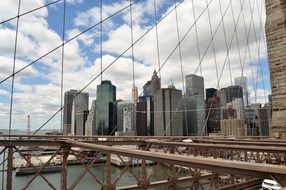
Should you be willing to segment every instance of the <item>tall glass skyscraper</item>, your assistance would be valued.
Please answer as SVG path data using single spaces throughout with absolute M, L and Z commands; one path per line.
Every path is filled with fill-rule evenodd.
M 247 77 L 238 77 L 236 78 L 235 79 L 235 85 L 238 85 L 242 87 L 243 91 L 243 97 L 244 103 L 245 105 L 249 105 L 249 93 L 247 87 Z
M 117 121 L 116 116 L 116 88 L 110 81 L 106 80 L 107 81 L 102 81 L 100 85 L 97 86 L 96 99 L 96 134 L 99 135 L 110 135 L 110 133 L 115 133 L 114 129 L 116 125 Z

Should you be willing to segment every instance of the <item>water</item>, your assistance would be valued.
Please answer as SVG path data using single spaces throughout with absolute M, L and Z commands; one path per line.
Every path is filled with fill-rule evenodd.
M 116 184 L 117 188 L 118 187 L 129 185 L 133 185 L 137 184 L 137 181 L 133 174 L 135 174 L 137 177 L 140 176 L 141 168 L 139 167 L 131 167 L 130 170 L 125 171 L 122 176 L 120 180 Z M 85 175 L 75 188 L 79 190 L 90 190 L 101 189 L 101 187 L 96 181 L 91 174 L 87 172 Z M 68 186 L 69 188 L 76 179 L 84 170 L 83 166 L 78 165 L 76 166 L 68 166 Z M 15 172 L 13 172 L 13 189 L 18 190 L 22 189 L 23 187 L 27 185 L 28 181 L 33 177 L 33 175 L 19 176 L 15 176 Z M 40 189 L 45 190 L 52 189 L 48 185 L 43 179 L 42 177 L 38 176 L 30 185 L 28 189 L 31 190 L 38 190 Z M 98 164 L 91 168 L 90 169 L 100 182 L 106 181 L 106 176 L 104 176 L 104 164 Z M 61 172 L 56 173 L 44 174 L 44 175 L 53 185 L 56 189 L 60 189 L 61 177 Z M 116 178 L 118 178 L 124 169 L 122 168 L 111 166 L 112 174 L 112 182 L 114 182 Z M 152 176 L 152 181 L 161 180 L 165 178 L 166 180 L 166 177 L 161 170 L 156 169 L 156 172 Z M 153 171 L 151 167 L 148 167 L 147 170 L 149 176 Z M 2 177 L 2 172 L 0 175 L 0 180 Z M 0 181 L 1 186 L 2 188 L 2 182 Z M 4 174 L 5 178 L 6 179 L 6 174 Z M 134 172 L 130 172 L 131 169 Z M 163 186 L 162 189 L 166 189 Z M 6 180 L 5 182 L 4 186 L 6 184 Z

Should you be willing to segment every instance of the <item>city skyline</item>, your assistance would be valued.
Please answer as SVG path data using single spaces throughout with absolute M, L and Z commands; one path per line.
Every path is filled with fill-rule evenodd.
M 27 114 L 32 116 L 32 128 L 38 128 L 61 107 L 60 92 L 61 85 L 60 74 L 61 56 L 60 51 L 56 51 L 44 59 L 27 68 L 22 74 L 16 76 L 12 129 L 24 128 Z M 50 7 L 46 7 L 29 15 L 21 17 L 19 27 L 19 43 L 16 62 L 16 71 L 58 45 L 62 43 L 62 21 L 57 18 L 62 18 L 63 3 L 59 3 Z M 100 72 L 100 40 L 99 36 L 100 26 L 83 35 L 79 38 L 66 45 L 64 61 L 64 79 L 63 92 L 72 89 L 81 89 Z M 103 24 L 103 55 L 102 60 L 104 69 L 110 63 L 130 45 L 130 26 L 129 13 L 128 9 L 120 15 L 116 16 Z M 70 39 L 91 25 L 99 22 L 99 2 L 93 1 L 67 0 L 67 14 L 65 40 Z M 151 41 L 155 43 L 139 42 L 134 47 L 134 57 L 135 83 L 140 94 L 141 88 L 149 78 L 149 74 L 155 69 L 158 70 L 158 59 L 155 33 L 153 29 L 146 37 L 146 41 Z M 261 45 L 260 57 L 256 60 L 257 54 L 254 32 L 252 29 L 249 41 L 255 76 L 252 77 L 248 56 L 246 57 L 243 75 L 258 80 L 257 91 L 257 102 L 264 102 L 264 89 L 268 95 L 270 90 L 266 51 L 261 38 Z M 125 55 L 117 60 L 115 64 L 103 73 L 103 79 L 110 79 L 118 88 L 118 98 L 131 99 L 132 77 L 132 66 L 131 51 L 127 51 Z M 0 61 L 4 64 L 0 64 L 0 79 L 4 78 L 11 73 L 12 65 L 13 44 L 15 28 L 15 22 L 11 21 L 2 25 L 0 32 L 3 37 L 0 42 L 6 46 L 0 46 Z M 177 43 L 176 31 L 173 25 L 175 21 L 175 15 L 170 14 L 159 27 L 158 33 L 159 39 L 160 55 L 159 60 L 163 63 Z M 134 6 L 134 40 L 141 36 L 146 30 L 151 28 L 154 23 L 153 7 L 148 5 L 149 1 L 142 1 Z M 196 69 L 200 61 L 195 43 L 188 43 L 196 40 L 192 30 L 192 35 L 188 36 L 181 45 L 183 70 L 193 74 L 199 74 L 201 69 Z M 183 90 L 183 83 L 181 79 L 180 62 L 177 50 L 160 72 L 162 87 L 167 87 L 171 77 L 177 89 Z M 221 70 L 226 50 L 221 44 L 224 38 L 221 26 L 213 41 L 217 51 L 218 74 L 223 73 L 223 77 L 219 86 L 223 87 L 231 84 L 228 68 Z M 215 65 L 212 51 L 208 50 L 204 59 L 201 64 L 206 88 L 211 87 L 217 88 L 218 81 L 215 72 Z M 0 119 L 6 127 L 9 121 L 8 116 L 10 93 L 10 81 L 0 86 Z M 192 3 L 185 1 L 178 10 L 179 28 L 182 36 L 192 23 Z M 203 14 L 197 26 L 199 36 L 198 40 L 201 45 L 201 54 L 202 56 L 210 39 L 207 14 Z M 16 9 L 17 5 L 15 1 L 0 1 L 0 7 L 1 11 L 0 20 L 4 20 L 16 15 Z M 129 5 L 127 1 L 118 2 L 112 1 L 104 2 L 103 11 L 103 19 L 121 8 Z M 242 71 L 239 67 L 238 51 L 231 51 L 229 56 L 233 78 L 241 76 Z M 166 13 L 174 7 L 173 2 L 157 0 L 157 20 L 163 17 Z M 21 4 L 21 13 L 45 4 L 47 1 L 36 1 Z M 220 20 L 215 18 L 218 8 L 218 3 L 210 4 L 210 13 L 213 18 L 213 29 L 217 26 Z M 44 128 L 60 128 L 60 113 L 47 124 Z M 95 98 L 95 86 L 100 82 L 99 77 L 91 86 L 84 90 L 90 94 L 90 100 Z M 231 13 L 229 10 L 225 19 L 225 27 L 231 31 L 234 27 L 231 23 Z M 245 34 L 239 36 L 241 52 L 245 50 L 247 46 Z M 194 2 L 196 13 L 200 13 L 205 2 Z M 260 61 L 265 79 L 265 88 L 263 88 L 259 67 Z M 239 2 L 234 2 L 233 5 L 236 17 L 240 6 Z M 250 96 L 253 101 L 255 85 L 250 83 Z M 259 19 L 254 17 L 256 32 L 260 31 Z M 238 24 L 238 30 L 243 34 L 243 22 L 241 19 Z M 247 8 L 244 13 L 247 18 L 252 14 Z M 234 45 L 231 49 L 235 50 L 238 46 Z M 263 22 L 266 15 L 261 15 Z M 255 12 L 261 11 L 255 7 Z M 227 39 L 232 37 L 227 33 Z M 227 8 L 224 3 L 222 9 Z

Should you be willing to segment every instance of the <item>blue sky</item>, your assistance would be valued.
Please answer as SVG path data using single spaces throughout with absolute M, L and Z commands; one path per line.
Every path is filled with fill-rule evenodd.
M 270 93 L 269 74 L 266 49 L 263 35 L 265 16 L 263 13 L 261 23 L 258 14 L 264 6 L 264 1 L 260 0 L 253 8 L 255 12 L 251 13 L 252 5 L 248 3 L 242 5 L 240 0 L 233 2 L 234 16 L 227 6 L 229 0 L 222 5 L 222 10 L 226 12 L 224 19 L 227 43 L 229 46 L 232 36 L 234 38 L 229 55 L 229 62 L 231 66 L 232 78 L 241 76 L 240 60 L 237 55 L 240 51 L 245 67 L 243 75 L 248 77 L 248 88 L 250 92 L 252 102 L 265 102 L 265 96 Z M 15 87 L 12 129 L 25 129 L 27 114 L 31 115 L 33 130 L 40 126 L 60 108 L 61 64 L 61 48 L 40 61 L 29 67 L 15 77 Z M 16 71 L 62 43 L 63 1 L 20 18 L 19 26 Z M 228 65 L 222 70 L 226 54 L 225 39 L 219 11 L 218 0 L 210 1 L 209 9 L 212 29 L 213 33 L 218 28 L 217 32 L 209 49 L 206 51 L 211 39 L 207 12 L 203 10 L 206 6 L 205 1 L 194 1 L 194 8 L 196 17 L 203 14 L 196 24 L 198 32 L 200 55 L 206 54 L 202 62 L 202 74 L 205 79 L 205 87 L 225 87 L 231 85 Z M 96 76 L 100 73 L 100 54 L 99 50 L 100 38 L 100 27 L 98 26 L 69 43 L 65 47 L 64 72 L 64 91 L 71 89 L 81 89 Z M 131 45 L 130 14 L 130 8 L 103 23 L 103 64 L 104 68 Z M 181 44 L 183 75 L 194 73 L 199 63 L 199 55 L 196 40 L 192 2 L 187 0 L 177 7 L 179 33 L 181 39 L 191 27 L 191 30 Z M 100 1 L 86 0 L 67 0 L 65 41 L 98 22 Z M 155 28 L 134 46 L 135 83 L 141 93 L 142 87 L 151 76 L 154 69 L 158 69 L 158 59 Z M 132 68 L 131 51 L 128 51 L 109 68 L 103 75 L 103 79 L 111 80 L 117 87 L 117 98 L 127 100 L 131 98 L 132 77 Z M 15 35 L 15 20 L 0 26 L 0 80 L 11 74 Z M 158 26 L 158 33 L 160 60 L 162 65 L 178 43 L 176 25 L 175 13 L 173 10 Z M 132 6 L 133 18 L 133 29 L 134 41 L 154 25 L 154 9 L 153 0 L 142 0 Z M 176 50 L 161 71 L 163 87 L 167 86 L 172 77 L 176 87 L 184 91 L 178 49 Z M 0 128 L 7 128 L 10 99 L 11 79 L 0 85 L 0 117 L 1 123 Z M 0 4 L 0 22 L 17 14 L 17 1 L 3 0 Z M 122 1 L 108 0 L 103 3 L 103 18 L 128 5 L 130 1 Z M 156 0 L 157 19 L 161 18 L 174 7 L 173 1 L 163 0 Z M 22 0 L 21 13 L 53 1 L 49 0 Z M 90 103 L 95 98 L 96 86 L 101 81 L 97 78 L 85 91 L 90 93 Z M 58 114 L 45 128 L 50 129 L 59 129 L 60 118 Z M 223 71 L 223 78 L 218 81 L 215 72 L 215 61 L 220 74 Z M 247 30 L 251 25 L 248 41 L 244 23 Z M 245 19 L 243 19 L 239 13 L 241 5 Z M 212 44 L 216 49 L 216 61 L 212 49 Z M 237 19 L 237 27 L 235 31 L 233 18 Z M 261 69 L 264 76 L 262 81 Z M 239 50 L 236 41 L 239 41 Z M 253 13 L 253 21 L 250 19 Z M 257 100 L 253 99 L 256 94 Z

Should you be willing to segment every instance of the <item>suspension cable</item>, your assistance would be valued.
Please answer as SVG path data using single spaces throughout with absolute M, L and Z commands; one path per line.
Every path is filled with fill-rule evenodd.
M 160 52 L 159 37 L 158 31 L 157 18 L 157 11 L 156 4 L 156 0 L 153 0 L 154 12 L 154 20 L 156 25 L 155 29 L 156 37 L 157 53 L 158 67 L 159 69 L 160 67 Z M 162 81 L 161 75 L 161 71 L 159 71 L 159 76 Z
M 99 25 L 101 22 L 99 22 L 77 34 L 68 40 L 65 41 L 65 43 L 58 46 L 54 48 L 28 64 L 15 72 L 14 74 L 15 75 L 23 71 L 24 70 L 37 62 L 50 54 L 60 48 L 64 45 L 65 45 L 76 39 L 87 32 Z M 104 19 L 101 21 L 104 22 L 105 22 L 116 15 L 122 12 L 130 6 L 128 5 L 127 5 Z M 0 84 L 6 81 L 12 77 L 13 75 L 10 75 L 0 81 Z M 132 5 L 137 3 L 142 0 L 137 0 L 133 2 Z
M 229 47 L 228 46 L 227 38 L 226 33 L 225 27 L 224 18 L 222 14 L 222 11 L 221 0 L 218 0 L 219 4 L 220 14 L 222 18 L 222 25 L 224 37 L 225 43 L 225 48 Z M 230 76 L 231 86 L 233 85 L 233 81 L 231 67 L 229 56 L 229 54 L 227 54 L 228 63 L 229 71 Z
M 64 54 L 65 52 L 64 45 L 62 45 L 62 52 L 61 59 L 62 57 L 61 64 L 61 95 L 60 93 L 61 99 L 61 108 L 63 105 L 63 93 L 64 87 L 63 89 L 64 85 Z M 64 44 L 65 40 L 65 27 L 66 23 L 65 25 L 66 19 L 66 0 L 64 0 L 63 5 L 63 18 L 62 35 L 62 44 Z M 61 110 L 61 130 L 63 133 L 63 110 Z
M 185 85 L 184 76 L 183 68 L 182 53 L 181 48 L 180 35 L 179 26 L 178 15 L 176 5 L 176 0 L 174 0 L 175 10 L 176 27 L 177 34 L 177 38 L 179 46 L 178 45 L 179 55 L 180 63 L 181 73 L 182 89 L 182 93 L 185 89 Z M 188 127 L 187 114 L 185 111 L 185 124 L 186 122 L 185 126 L 186 130 L 185 128 L 187 134 L 189 134 L 188 131 Z M 186 110 L 186 103 L 187 102 L 183 101 L 184 107 Z M 184 97 L 183 100 L 185 100 Z M 173 130 L 172 128 L 171 130 Z
M 5 20 L 0 22 L 0 25 L 15 19 L 19 17 L 21 17 L 28 14 L 41 9 L 57 3 L 61 1 L 62 0 L 57 0 L 55 1 L 54 1 L 50 3 L 48 3 L 44 5 L 28 11 L 24 13 L 18 15 Z
M 213 30 L 211 22 L 210 15 L 209 6 L 207 6 L 208 21 L 209 21 L 210 34 L 212 46 L 212 48 L 214 59 L 215 66 L 216 72 L 217 81 L 220 81 L 218 80 L 219 78 L 218 73 L 217 60 L 215 46 L 215 44 L 213 40 L 214 40 L 213 37 Z M 206 5 L 208 5 L 208 0 L 206 0 Z
M 192 9 L 194 21 L 195 32 L 196 36 L 196 41 L 197 49 L 199 60 L 199 62 L 201 62 L 201 58 L 200 49 L 199 40 L 197 26 L 197 22 L 195 22 L 196 18 L 195 10 L 194 5 L 194 0 L 191 0 L 192 4 Z M 200 74 L 202 77 L 202 68 L 200 64 Z M 208 9 L 208 6 L 207 7 Z
M 107 70 L 117 61 L 125 54 L 131 49 L 131 46 L 130 46 L 126 49 L 111 62 L 103 69 L 102 73 L 103 73 Z M 47 120 L 32 134 L 36 134 L 39 131 L 48 123 L 66 106 L 64 105 L 58 110 Z M 90 81 L 79 91 L 78 92 L 74 97 L 74 98 L 76 97 L 82 92 L 91 84 L 101 75 L 99 74 L 98 74 Z M 138 39 L 134 41 L 133 46 L 143 39 L 151 30 L 155 28 L 155 25 L 152 25 L 146 32 L 141 35 Z M 158 22 L 159 23 L 163 20 L 174 11 L 174 8 L 172 8 L 169 12 L 162 17 Z M 184 1 L 185 0 L 182 0 L 178 5 L 177 3 L 176 7 L 180 6 Z M 72 99 L 71 101 L 67 103 L 67 104 L 71 103 Z M 130 5 L 126 6 L 129 7 L 129 6 Z M 137 2 L 140 0 L 136 1 Z M 132 5 L 134 4 L 133 2 Z M 105 18 L 104 20 L 106 20 Z M 162 66 L 161 67 L 162 69 Z M 115 131 L 115 128 L 114 129 Z
M 9 135 L 11 134 L 12 120 L 13 104 L 14 89 L 15 77 L 15 69 L 16 61 L 17 49 L 18 37 L 19 21 L 19 17 L 21 5 L 21 0 L 18 0 L 18 6 L 17 19 L 15 33 L 15 37 L 14 50 L 13 61 L 12 76 L 11 93 L 10 100 L 10 104 L 9 121 L 9 132 L 8 130 Z M 10 140 L 10 137 L 9 138 Z

